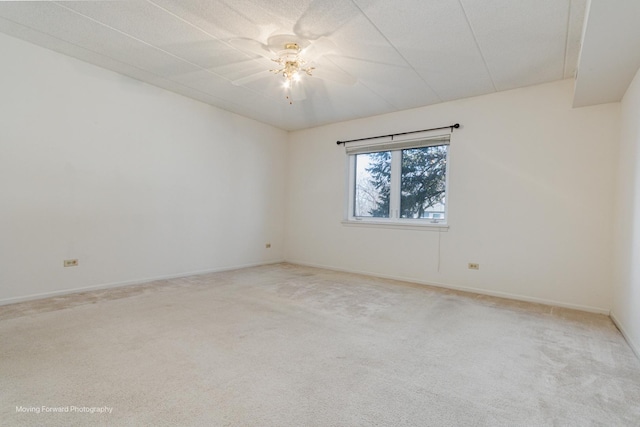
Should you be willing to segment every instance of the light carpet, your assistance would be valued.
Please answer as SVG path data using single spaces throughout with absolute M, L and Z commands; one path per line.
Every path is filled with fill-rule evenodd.
M 65 296 L 0 307 L 0 424 L 12 426 L 33 425 L 62 426 L 84 425 L 313 426 L 640 426 L 640 362 L 607 316 L 288 264 L 278 264 Z

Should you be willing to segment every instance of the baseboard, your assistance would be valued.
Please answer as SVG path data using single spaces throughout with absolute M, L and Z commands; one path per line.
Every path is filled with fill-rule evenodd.
M 509 299 L 555 306 L 606 315 L 610 315 L 612 319 L 636 354 L 640 358 L 640 352 L 619 323 L 608 309 L 572 304 L 509 293 L 479 289 L 436 282 L 420 280 L 415 278 L 393 275 L 388 275 L 313 263 L 309 263 L 297 260 L 280 260 L 239 265 L 205 270 L 187 272 L 171 275 L 158 276 L 127 281 L 109 283 L 42 293 L 4 299 L 0 299 L 0 306 L 16 303 L 76 293 L 141 284 L 159 280 L 164 280 L 203 274 L 219 272 L 266 265 L 276 264 L 284 262 L 305 266 L 358 274 L 432 286 Z
M 287 259 L 287 263 L 351 273 L 359 274 L 425 285 L 491 296 L 508 299 L 529 302 L 571 309 L 599 314 L 610 315 L 610 309 L 573 304 L 527 296 L 496 291 L 487 290 L 436 282 L 422 280 L 413 278 L 394 275 L 388 275 L 350 269 L 346 269 L 332 266 L 309 263 L 297 260 Z
M 75 288 L 29 295 L 25 296 L 0 299 L 0 306 L 28 301 L 89 291 L 100 290 L 142 284 L 159 280 L 164 280 L 218 272 L 234 270 L 259 266 L 283 263 L 284 259 L 266 262 L 246 264 L 227 267 L 180 273 L 176 274 L 137 279 L 126 281 L 94 285 L 85 287 Z
M 620 321 L 618 320 L 613 312 L 611 312 L 610 317 L 615 325 L 621 333 L 625 339 L 629 346 L 638 358 L 640 360 L 640 346 L 638 346 L 627 332 Z

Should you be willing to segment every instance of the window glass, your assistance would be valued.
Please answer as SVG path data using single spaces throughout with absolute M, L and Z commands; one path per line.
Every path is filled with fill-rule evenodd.
M 425 147 L 402 150 L 400 213 L 400 218 L 430 218 L 439 219 L 445 210 L 446 180 L 447 152 L 448 145 Z
M 355 170 L 354 211 L 353 215 L 357 217 L 368 217 L 389 218 L 391 183 L 391 151 L 382 152 L 359 154 L 355 156 Z
M 420 221 L 430 223 L 446 223 L 447 217 L 446 202 L 447 198 L 448 160 L 448 139 L 445 144 L 435 145 L 426 144 L 405 148 L 399 144 L 398 149 L 382 151 L 367 152 L 361 149 L 357 152 L 349 154 L 351 160 L 350 164 L 349 219 L 376 222 L 376 219 L 385 219 L 392 222 L 411 222 Z

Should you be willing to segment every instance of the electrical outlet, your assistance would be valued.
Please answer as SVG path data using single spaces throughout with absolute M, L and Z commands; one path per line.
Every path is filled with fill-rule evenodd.
M 479 270 L 479 264 L 477 263 L 469 263 L 468 266 L 469 269 L 475 270 Z
M 271 244 L 270 243 L 266 243 L 265 246 L 267 249 L 270 248 L 271 248 Z
M 64 260 L 64 264 L 63 262 L 64 267 L 73 267 L 78 266 L 78 259 L 71 259 L 67 260 Z

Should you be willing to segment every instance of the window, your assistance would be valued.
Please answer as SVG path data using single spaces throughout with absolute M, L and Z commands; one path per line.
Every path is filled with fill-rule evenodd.
M 346 145 L 346 150 L 349 157 L 349 202 L 347 219 L 354 221 L 377 222 L 405 224 L 446 224 L 447 173 L 449 140 L 449 135 L 434 138 L 414 140 L 359 143 Z

